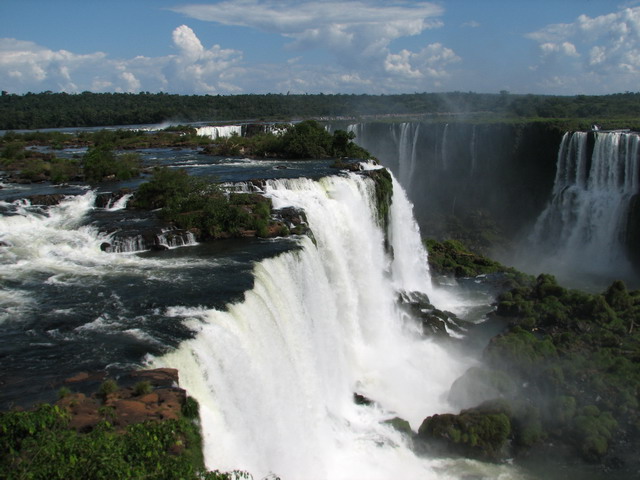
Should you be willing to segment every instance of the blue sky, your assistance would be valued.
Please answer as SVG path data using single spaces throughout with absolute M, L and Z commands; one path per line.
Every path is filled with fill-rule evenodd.
M 640 90 L 640 0 L 446 0 L 432 1 L 332 0 L 323 1 L 263 0 L 182 1 L 155 0 L 0 0 L 0 89 L 19 94 L 29 91 L 164 92 L 189 94 L 284 93 L 366 93 L 377 94 L 458 91 L 558 94 L 604 94 Z

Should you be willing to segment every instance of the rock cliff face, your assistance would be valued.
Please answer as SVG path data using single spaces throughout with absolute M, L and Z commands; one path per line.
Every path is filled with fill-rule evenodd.
M 463 218 L 470 212 L 481 210 L 486 212 L 508 233 L 514 234 L 534 220 L 544 208 L 553 186 L 558 151 L 563 132 L 549 124 L 539 123 L 518 124 L 508 123 L 479 124 L 463 123 L 368 123 L 352 125 L 350 129 L 356 133 L 355 141 L 376 156 L 384 166 L 389 167 L 407 191 L 416 208 L 416 217 L 421 225 L 433 226 L 434 218 L 452 216 Z

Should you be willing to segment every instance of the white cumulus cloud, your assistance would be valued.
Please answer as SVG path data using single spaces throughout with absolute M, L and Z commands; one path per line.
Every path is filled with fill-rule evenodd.
M 223 49 L 218 44 L 206 49 L 190 27 L 183 25 L 173 31 L 173 40 L 177 54 L 153 58 L 138 56 L 128 59 L 114 59 L 101 52 L 82 55 L 63 50 L 55 51 L 31 42 L 7 38 L 0 39 L 0 78 L 3 90 L 20 93 L 31 91 L 37 92 L 46 90 L 76 92 L 87 90 L 96 91 L 135 92 L 142 91 L 168 91 L 180 93 L 230 93 L 240 90 L 234 81 L 243 71 L 239 66 L 243 53 L 230 49 Z
M 579 15 L 574 22 L 549 25 L 538 31 L 528 34 L 527 37 L 539 43 L 541 58 L 536 70 L 542 76 L 540 80 L 541 85 L 564 85 L 590 92 L 606 89 L 610 90 L 637 90 L 640 83 L 640 7 L 632 7 L 592 18 L 586 15 Z M 574 82 L 563 80 L 574 77 Z
M 452 50 L 445 47 L 438 43 L 429 45 L 418 52 L 414 53 L 407 50 L 403 50 L 397 54 L 389 54 L 385 62 L 385 68 L 388 72 L 392 72 L 408 78 L 422 78 L 426 77 L 437 78 L 446 77 L 448 73 L 445 68 L 448 64 L 460 61 L 460 59 Z
M 433 52 L 433 45 L 428 45 L 421 50 L 413 52 L 406 49 L 392 52 L 391 43 L 398 39 L 422 34 L 426 30 L 439 28 L 443 25 L 439 18 L 444 11 L 440 5 L 428 2 L 394 2 L 347 0 L 343 1 L 239 0 L 226 0 L 212 4 L 194 4 L 174 7 L 172 10 L 202 21 L 208 21 L 230 26 L 240 26 L 278 35 L 290 40 L 286 48 L 298 52 L 314 49 L 325 50 L 333 55 L 334 64 L 343 70 L 337 78 L 359 79 L 362 83 L 384 85 L 390 75 L 418 79 L 430 78 L 444 75 L 446 65 L 458 58 L 453 51 L 436 44 L 439 52 Z M 337 79 L 332 73 L 327 73 L 325 78 L 330 79 Z M 297 84 L 307 86 L 312 82 L 306 80 Z

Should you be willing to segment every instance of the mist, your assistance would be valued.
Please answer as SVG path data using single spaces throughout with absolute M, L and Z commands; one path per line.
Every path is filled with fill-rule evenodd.
M 388 123 L 378 122 L 355 124 L 349 127 L 356 135 L 355 141 L 368 150 L 396 175 L 415 207 L 415 214 L 424 236 L 441 239 L 452 238 L 460 240 L 472 249 L 532 274 L 549 273 L 556 275 L 566 285 L 591 289 L 604 288 L 615 279 L 622 278 L 631 285 L 640 285 L 638 274 L 632 265 L 639 264 L 632 247 L 640 238 L 637 218 L 638 178 L 638 134 L 625 132 L 586 133 L 566 134 L 549 124 L 474 123 L 470 121 L 447 122 L 420 122 Z M 571 138 L 581 140 L 579 160 L 577 146 L 569 147 Z M 582 171 L 576 181 L 576 170 Z

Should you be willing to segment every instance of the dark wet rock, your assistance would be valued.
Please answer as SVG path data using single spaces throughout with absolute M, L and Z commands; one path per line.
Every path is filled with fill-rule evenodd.
M 109 208 L 113 206 L 116 202 L 126 195 L 132 192 L 128 189 L 123 189 L 113 192 L 106 192 L 97 194 L 95 201 L 95 206 L 99 208 Z
M 155 385 L 168 387 L 169 386 L 174 386 L 179 384 L 179 373 L 177 369 L 171 368 L 156 368 L 158 369 L 146 370 L 137 370 L 130 373 L 129 375 L 132 379 L 139 380 L 148 380 Z
M 362 171 L 361 160 L 346 159 L 343 158 L 335 160 L 330 167 L 342 170 L 347 170 L 353 172 L 358 172 Z
M 301 209 L 293 207 L 286 207 L 281 209 L 272 211 L 273 217 L 287 227 L 290 233 L 297 234 L 306 234 L 310 232 L 305 212 Z
M 417 321 L 421 323 L 423 334 L 427 336 L 432 336 L 449 337 L 449 331 L 457 332 L 461 332 L 465 330 L 465 322 L 452 313 L 438 309 L 431 304 L 427 295 L 421 292 L 400 292 L 398 296 L 398 302 L 401 308 L 409 315 Z
M 356 393 L 353 394 L 354 403 L 358 405 L 372 406 L 375 403 L 370 399 L 363 395 Z
M 265 187 L 266 187 L 267 181 L 263 179 L 252 179 L 247 182 L 247 184 L 255 191 L 264 191 Z
M 65 199 L 66 195 L 62 194 L 43 194 L 41 195 L 33 195 L 25 198 L 33 205 L 50 206 L 57 205 Z

